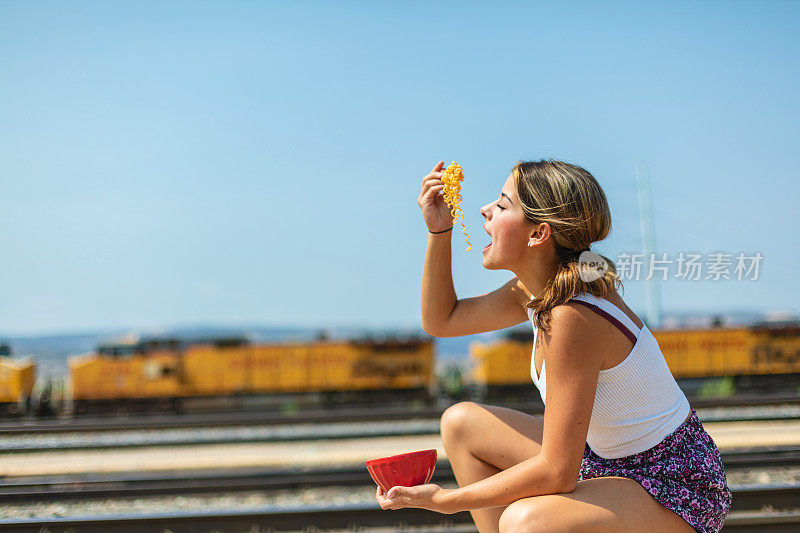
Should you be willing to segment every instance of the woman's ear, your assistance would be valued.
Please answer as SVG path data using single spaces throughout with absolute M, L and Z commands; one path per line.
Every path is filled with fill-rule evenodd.
M 528 246 L 530 247 L 535 246 L 544 242 L 551 236 L 551 229 L 549 223 L 544 222 L 533 225 L 529 238 Z

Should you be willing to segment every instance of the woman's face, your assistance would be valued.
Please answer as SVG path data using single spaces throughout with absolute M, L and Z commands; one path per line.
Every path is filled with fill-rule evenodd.
M 483 251 L 483 266 L 488 269 L 503 269 L 516 271 L 515 266 L 525 264 L 531 227 L 526 218 L 519 202 L 514 183 L 513 175 L 509 175 L 501 190 L 500 196 L 494 201 L 481 208 L 481 214 L 487 219 L 483 227 L 491 237 L 491 242 Z

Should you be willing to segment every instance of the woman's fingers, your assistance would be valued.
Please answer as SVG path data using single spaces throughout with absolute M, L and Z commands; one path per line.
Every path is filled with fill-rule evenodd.
M 434 196 L 445 186 L 443 185 L 437 185 L 430 188 L 427 194 L 427 196 Z
M 421 201 L 427 198 L 433 197 L 434 194 L 443 189 L 444 185 L 440 180 L 436 180 L 432 179 L 432 180 L 424 185 L 419 197 L 420 205 L 423 205 Z
M 436 219 L 436 213 L 446 206 L 437 200 L 438 196 L 442 194 L 442 190 L 445 185 L 441 178 L 443 175 L 442 169 L 444 165 L 444 161 L 440 160 L 433 168 L 431 172 L 423 178 L 420 194 L 418 198 L 418 204 L 423 210 L 423 216 L 430 229 L 431 224 L 438 223 L 438 220 L 429 220 L 432 217 Z
M 378 502 L 380 506 L 383 510 L 395 510 L 403 508 L 403 506 L 391 501 L 384 493 L 380 486 L 378 486 L 376 491 L 376 495 Z
M 431 184 L 442 183 L 441 177 L 441 173 L 437 174 L 433 173 L 424 177 L 423 180 L 421 192 L 424 193 L 427 187 L 431 186 Z
M 384 509 L 386 508 L 385 505 L 386 498 L 383 495 L 382 490 L 380 486 L 378 486 L 376 492 L 376 498 L 381 508 Z
M 435 198 L 441 193 L 443 185 L 438 185 L 430 188 L 424 193 L 420 197 L 418 200 L 418 204 L 423 208 L 431 202 L 435 201 Z
M 435 164 L 431 172 L 422 178 L 423 180 L 420 196 L 424 195 L 427 189 L 430 185 L 431 180 L 436 181 L 441 181 L 440 179 L 443 173 L 442 170 L 445 161 L 440 160 L 439 162 Z
M 431 187 L 439 185 L 443 186 L 444 182 L 438 178 L 433 177 L 425 180 L 423 183 L 421 191 L 421 195 L 425 194 L 429 191 Z
M 443 175 L 443 171 L 434 169 L 434 170 L 430 172 L 427 175 L 423 177 L 423 181 L 424 181 L 430 178 L 439 178 Z
M 379 485 L 376 491 L 376 497 L 380 507 L 384 510 L 390 510 L 394 509 L 388 498 L 384 495 L 383 491 Z
M 441 177 L 443 173 L 442 169 L 444 161 L 439 161 L 433 168 L 431 172 L 427 175 L 423 177 L 423 189 L 424 191 L 424 186 L 427 181 L 431 178 L 435 178 L 437 179 Z

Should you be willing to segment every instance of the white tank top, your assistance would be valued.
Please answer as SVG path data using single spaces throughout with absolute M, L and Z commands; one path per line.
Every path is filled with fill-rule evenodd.
M 635 343 L 627 358 L 612 368 L 601 370 L 599 374 L 594 404 L 587 435 L 587 443 L 598 456 L 611 459 L 632 455 L 649 449 L 659 443 L 681 425 L 690 413 L 690 407 L 687 399 L 670 372 L 656 340 L 646 325 L 640 329 L 622 310 L 607 300 L 588 293 L 582 293 L 572 298 L 596 311 L 613 323 Z M 533 325 L 533 349 L 531 359 L 531 377 L 540 392 L 542 402 L 546 402 L 546 372 L 544 359 L 540 378 L 536 375 L 535 352 L 538 329 L 533 322 L 533 310 L 529 308 L 528 315 Z

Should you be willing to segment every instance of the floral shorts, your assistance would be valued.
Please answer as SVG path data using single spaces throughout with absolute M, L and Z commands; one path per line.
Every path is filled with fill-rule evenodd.
M 709 434 L 703 428 L 693 408 L 690 418 L 658 444 L 647 450 L 630 456 L 614 459 L 606 459 L 598 456 L 586 445 L 580 472 L 579 480 L 608 476 L 619 476 L 635 480 L 663 506 L 679 515 L 697 531 L 703 533 L 719 532 L 731 506 L 732 495 L 727 485 L 724 469 L 719 451 Z

